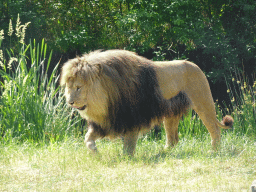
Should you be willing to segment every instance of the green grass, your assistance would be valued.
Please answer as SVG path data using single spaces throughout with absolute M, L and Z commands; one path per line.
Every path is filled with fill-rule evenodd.
M 209 135 L 206 135 L 204 140 L 193 138 L 189 139 L 183 138 L 174 149 L 163 150 L 164 140 L 152 141 L 148 141 L 144 139 L 140 139 L 135 157 L 131 158 L 122 155 L 122 142 L 118 140 L 114 142 L 104 141 L 97 142 L 99 153 L 98 155 L 92 155 L 86 148 L 80 139 L 70 139 L 57 143 L 52 143 L 48 145 L 36 145 L 29 143 L 24 143 L 20 145 L 11 144 L 0 147 L 0 190 L 3 191 L 248 191 L 252 182 L 256 177 L 256 143 L 247 137 L 243 136 L 238 137 L 232 133 L 223 134 L 222 141 L 222 149 L 216 153 L 212 152 L 211 148 Z
M 18 41 L 15 45 L 15 49 L 7 49 L 1 46 L 3 39 L 0 35 L 0 72 L 1 77 L 0 98 L 0 191 L 248 191 L 251 184 L 256 177 L 256 107 L 255 103 L 256 97 L 256 81 L 252 87 L 240 78 L 235 77 L 229 90 L 232 100 L 232 110 L 224 112 L 232 115 L 235 121 L 233 130 L 222 131 L 221 149 L 217 152 L 212 152 L 210 137 L 201 120 L 191 110 L 179 125 L 179 132 L 180 142 L 173 149 L 164 149 L 165 139 L 165 134 L 162 130 L 161 139 L 156 139 L 152 132 L 139 139 L 135 156 L 130 158 L 122 154 L 122 140 L 116 140 L 112 142 L 106 140 L 96 141 L 100 154 L 92 155 L 85 146 L 81 134 L 81 119 L 77 113 L 68 108 L 63 97 L 63 92 L 58 86 L 58 63 L 50 75 L 48 73 L 51 56 L 47 51 L 47 46 L 43 40 L 41 43 L 31 42 L 27 45 Z M 216 106 L 218 119 L 222 119 L 222 114 L 218 106 Z M 233 87 L 239 87 L 239 92 L 234 91 Z

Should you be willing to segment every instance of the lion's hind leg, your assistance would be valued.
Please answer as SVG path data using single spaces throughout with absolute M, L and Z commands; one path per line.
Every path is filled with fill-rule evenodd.
M 165 148 L 176 145 L 177 144 L 179 140 L 178 135 L 178 129 L 179 121 L 182 115 L 183 114 L 179 114 L 174 116 L 169 117 L 165 117 L 163 122 L 166 134 L 166 143 Z
M 191 106 L 199 116 L 202 121 L 209 132 L 212 140 L 212 145 L 215 150 L 217 149 L 220 143 L 221 133 L 220 129 L 217 125 L 217 123 L 215 107 L 211 92 L 210 87 L 205 75 L 204 74 L 198 67 L 193 67 L 192 65 L 188 65 L 190 73 L 189 76 L 185 90 L 185 92 L 190 100 L 191 102 Z
M 211 143 L 214 150 L 216 150 L 218 149 L 220 145 L 221 135 L 221 129 L 218 127 L 216 122 L 217 122 L 216 116 L 215 109 L 213 106 L 211 110 L 210 110 L 205 107 L 199 106 L 201 107 L 195 107 L 194 109 L 197 114 L 198 114 L 200 118 L 203 122 L 205 126 L 209 132 L 211 137 Z M 207 106 L 208 108 L 210 107 L 208 106 Z
M 214 150 L 215 150 L 219 147 L 221 136 L 221 131 L 217 124 L 216 114 L 214 102 L 210 91 L 209 85 L 205 83 L 201 82 L 201 83 L 196 82 L 193 84 L 197 85 L 201 85 L 199 86 L 191 86 L 190 90 L 187 90 L 186 92 L 188 96 L 191 101 L 191 106 L 193 110 L 197 113 L 202 121 L 209 132 L 212 140 L 211 144 L 212 144 Z
M 202 120 L 205 126 L 209 132 L 211 137 L 211 144 L 214 150 L 216 150 L 218 149 L 220 145 L 221 135 L 221 129 L 217 126 L 216 121 L 215 113 L 213 117 L 213 115 L 199 114 L 199 116 Z

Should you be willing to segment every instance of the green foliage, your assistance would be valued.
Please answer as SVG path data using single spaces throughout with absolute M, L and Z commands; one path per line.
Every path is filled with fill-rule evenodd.
M 28 140 L 33 141 L 39 141 L 58 140 L 63 138 L 70 133 L 77 134 L 78 130 L 70 129 L 77 120 L 77 118 L 71 119 L 71 114 L 66 105 L 58 86 L 58 77 L 57 72 L 58 64 L 57 64 L 48 78 L 47 75 L 52 53 L 47 56 L 47 46 L 43 39 L 40 45 L 35 42 L 30 42 L 30 44 L 26 45 L 21 41 L 18 42 L 20 48 L 17 50 L 0 50 L 6 52 L 5 57 L 0 57 L 1 66 L 0 73 L 2 77 L 0 93 L 1 93 L 0 102 L 0 140 L 4 142 L 8 142 L 14 139 L 17 141 L 24 141 Z M 17 56 L 13 54 L 18 53 Z M 27 63 L 30 62 L 31 66 Z
M 197 63 L 206 73 L 211 82 L 224 81 L 224 74 L 228 74 L 229 70 L 234 71 L 235 68 L 244 69 L 249 73 L 256 70 L 254 65 L 256 61 L 256 15 L 255 17 L 256 4 L 254 0 L 223 1 L 203 0 L 151 0 L 147 1 L 135 0 L 114 0 L 98 1 L 92 0 L 48 1 L 32 0 L 28 2 L 24 0 L 3 0 L 0 4 L 0 28 L 7 29 L 9 20 L 16 18 L 16 14 L 20 11 L 22 20 L 32 22 L 31 29 L 29 32 L 29 37 L 40 39 L 45 38 L 50 47 L 61 53 L 73 52 L 82 53 L 97 49 L 125 48 L 143 54 L 151 53 L 150 57 L 158 60 L 163 59 L 169 60 L 174 59 L 183 59 L 188 58 Z M 161 52 L 159 52 L 159 47 L 161 47 Z M 8 45 L 9 39 L 5 44 Z

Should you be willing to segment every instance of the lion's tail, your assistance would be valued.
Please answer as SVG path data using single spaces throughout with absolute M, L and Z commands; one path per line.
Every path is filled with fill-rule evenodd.
M 233 125 L 234 121 L 234 120 L 230 115 L 226 115 L 223 119 L 222 122 L 217 121 L 217 125 L 222 128 L 225 129 L 231 129 Z

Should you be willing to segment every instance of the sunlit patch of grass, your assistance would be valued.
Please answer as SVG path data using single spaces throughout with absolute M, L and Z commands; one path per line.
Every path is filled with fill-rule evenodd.
M 151 142 L 149 141 L 143 141 L 138 143 L 137 150 L 134 157 L 127 157 L 122 154 L 122 142 L 119 140 L 115 142 L 105 141 L 97 141 L 99 153 L 94 155 L 90 153 L 81 140 L 73 139 L 69 138 L 64 141 L 52 143 L 48 145 L 36 145 L 29 143 L 24 143 L 20 145 L 11 144 L 0 147 L 0 189 L 9 191 L 40 190 L 47 191 L 51 190 L 66 191 L 74 190 L 91 191 L 183 191 L 239 191 L 248 190 L 252 181 L 256 175 L 256 166 L 255 162 L 256 158 L 256 149 L 255 142 L 246 137 L 237 137 L 233 132 L 222 136 L 223 145 L 220 151 L 215 153 L 209 150 L 211 146 L 208 138 L 203 141 L 199 139 L 188 140 L 182 139 L 176 147 L 167 150 L 163 149 L 162 141 Z

